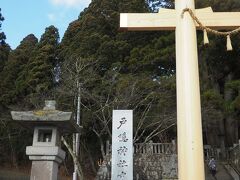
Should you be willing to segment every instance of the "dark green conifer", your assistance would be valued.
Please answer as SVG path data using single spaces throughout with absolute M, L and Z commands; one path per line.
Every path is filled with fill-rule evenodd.
M 1 31 L 2 23 L 4 20 L 4 18 L 1 12 L 1 7 L 0 9 L 0 72 L 2 71 L 6 61 L 7 61 L 8 55 L 10 51 L 10 48 L 8 44 L 6 44 L 5 39 L 6 41 L 6 36 L 4 32 Z
M 56 54 L 59 41 L 59 37 L 58 30 L 53 26 L 49 26 L 51 27 L 46 28 L 45 32 L 41 37 L 40 41 L 39 42 L 34 49 L 29 60 L 27 64 L 24 68 L 17 80 L 16 84 L 18 93 L 28 95 L 35 93 L 43 95 L 53 86 L 54 77 L 52 72 L 57 62 L 57 54 Z
M 37 42 L 37 38 L 32 34 L 30 34 L 22 40 L 19 46 L 9 54 L 8 60 L 3 70 L 0 74 L 0 82 L 1 80 L 0 87 L 0 95 L 1 93 L 0 101 L 5 104 L 14 103 L 17 98 L 16 80 L 22 72 L 28 61 L 31 56 L 31 53 L 35 46 Z

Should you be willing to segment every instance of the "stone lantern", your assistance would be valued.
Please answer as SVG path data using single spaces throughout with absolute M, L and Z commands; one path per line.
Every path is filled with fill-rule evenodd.
M 71 119 L 72 113 L 70 112 L 64 112 L 56 110 L 55 106 L 56 102 L 54 101 L 45 101 L 45 106 L 43 110 L 33 111 L 12 111 L 11 114 L 13 120 L 22 126 L 26 128 L 30 129 L 34 131 L 33 138 L 33 142 L 32 146 L 26 147 L 26 153 L 32 161 L 31 180 L 58 180 L 58 168 L 60 163 L 64 160 L 65 156 L 65 152 L 60 148 L 61 142 L 61 135 L 68 133 L 80 133 L 80 127 Z

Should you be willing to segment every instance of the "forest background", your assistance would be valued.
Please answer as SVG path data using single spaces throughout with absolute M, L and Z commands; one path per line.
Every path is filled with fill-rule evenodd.
M 44 105 L 44 100 L 55 99 L 59 110 L 76 112 L 79 96 L 81 100 L 81 112 L 80 117 L 83 128 L 81 135 L 80 155 L 79 160 L 85 174 L 96 174 L 98 161 L 105 153 L 104 145 L 107 139 L 111 141 L 111 121 L 113 109 L 134 109 L 134 142 L 147 142 L 151 139 L 155 142 L 169 142 L 176 137 L 176 98 L 175 57 L 175 32 L 119 32 L 119 13 L 142 12 L 157 12 L 159 7 L 174 8 L 174 2 L 166 0 L 93 0 L 89 7 L 84 10 L 75 21 L 71 22 L 61 41 L 59 39 L 58 29 L 53 26 L 47 27 L 39 40 L 32 34 L 26 35 L 17 48 L 12 50 L 6 42 L 7 32 L 0 31 L 0 155 L 0 166 L 7 166 L 22 167 L 30 163 L 25 153 L 25 146 L 31 145 L 33 133 L 11 122 L 10 110 L 20 110 L 18 111 L 41 109 Z M 213 35 L 209 35 L 210 45 L 203 45 L 203 33 L 198 30 L 198 42 L 200 77 L 204 143 L 217 147 L 230 147 L 240 139 L 240 34 L 232 36 L 233 51 L 226 51 L 226 39 Z M 211 6 L 214 11 L 240 11 L 240 0 L 197 0 L 197 8 L 201 8 Z M 70 154 L 64 162 L 69 172 L 73 170 Z M 0 12 L 0 29 L 5 15 Z M 71 143 L 71 136 L 67 136 L 69 143 Z

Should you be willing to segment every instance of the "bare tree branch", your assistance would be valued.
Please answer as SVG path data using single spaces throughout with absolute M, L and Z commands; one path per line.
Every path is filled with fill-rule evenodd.
M 83 177 L 83 172 L 80 164 L 77 158 L 72 149 L 65 139 L 66 138 L 62 137 L 61 140 L 68 150 L 68 151 L 71 155 L 75 164 L 77 165 L 77 171 L 78 175 L 80 178 L 80 180 L 81 180 L 85 179 Z

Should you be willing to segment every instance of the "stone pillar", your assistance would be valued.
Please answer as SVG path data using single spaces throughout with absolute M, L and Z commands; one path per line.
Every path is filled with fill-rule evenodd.
M 70 112 L 64 112 L 56 110 L 55 106 L 56 102 L 54 101 L 45 101 L 45 106 L 43 110 L 31 111 L 11 111 L 12 118 L 15 122 L 21 125 L 26 128 L 34 130 L 33 141 L 33 145 L 26 148 L 26 153 L 29 157 L 32 162 L 31 176 L 30 180 L 58 180 L 58 172 L 59 164 L 64 160 L 65 156 L 65 152 L 61 148 L 61 135 L 67 133 L 72 133 L 76 132 L 79 133 L 81 128 L 71 119 L 72 113 Z
M 58 168 L 59 164 L 57 162 L 51 161 L 42 160 L 40 161 L 37 160 L 32 162 L 32 166 L 30 179 L 33 180 L 42 180 L 40 179 L 49 180 L 57 180 L 58 178 Z M 40 167 L 42 168 L 39 168 Z
M 58 168 L 60 163 L 64 160 L 65 156 L 65 152 L 58 147 L 41 147 L 35 146 L 37 147 L 32 146 L 28 146 L 26 149 L 26 154 L 28 155 L 30 160 L 32 160 L 31 179 L 32 180 L 57 180 L 58 178 Z

